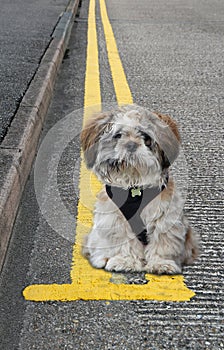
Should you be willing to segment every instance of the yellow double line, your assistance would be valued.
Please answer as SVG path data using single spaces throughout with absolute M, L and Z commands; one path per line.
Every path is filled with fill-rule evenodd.
M 71 272 L 71 284 L 30 285 L 23 292 L 25 299 L 36 301 L 45 301 L 52 300 L 69 301 L 81 299 L 86 300 L 131 300 L 138 299 L 174 301 L 186 301 L 195 295 L 185 285 L 182 276 L 156 276 L 147 274 L 145 277 L 149 283 L 145 285 L 130 285 L 122 283 L 116 284 L 111 282 L 112 274 L 103 270 L 95 269 L 91 267 L 87 260 L 81 255 L 80 248 L 83 237 L 90 230 L 92 223 L 92 210 L 94 205 L 95 195 L 101 186 L 95 177 L 91 175 L 82 161 L 80 172 L 80 199 L 78 207 L 78 211 L 76 233 L 76 238 L 73 251 L 73 260 Z M 101 104 L 100 79 L 100 74 L 98 56 L 98 48 L 96 24 L 95 11 L 95 0 L 90 0 L 88 22 L 88 39 L 85 84 L 84 113 L 84 123 L 89 116 L 96 110 L 100 110 Z M 132 96 L 123 68 L 118 51 L 112 28 L 107 13 L 106 6 L 104 0 L 99 0 L 101 15 L 105 36 L 108 56 L 113 82 L 118 104 L 131 104 L 133 101 Z

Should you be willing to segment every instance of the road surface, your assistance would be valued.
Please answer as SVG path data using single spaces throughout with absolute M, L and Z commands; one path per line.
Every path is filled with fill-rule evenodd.
M 46 169 L 35 168 L 30 175 L 19 210 L 1 280 L 1 316 L 2 349 L 47 349 L 148 349 L 208 349 L 216 350 L 223 349 L 223 263 L 222 259 L 223 225 L 223 209 L 222 196 L 223 192 L 222 151 L 222 113 L 224 101 L 223 90 L 223 62 L 224 4 L 220 1 L 165 1 L 106 1 L 108 18 L 112 28 L 123 70 L 119 81 L 111 73 L 110 48 L 106 45 L 105 36 L 109 25 L 104 23 L 105 13 L 100 12 L 105 1 L 98 2 L 83 0 L 79 16 L 75 22 L 67 53 L 64 59 L 42 137 L 42 151 L 46 141 L 51 140 L 52 151 L 47 172 L 49 180 L 54 178 L 56 165 L 56 174 L 59 197 L 51 197 L 54 190 L 52 182 L 45 182 L 44 203 L 52 199 L 50 215 L 38 203 L 38 194 L 34 191 Z M 184 168 L 176 171 L 187 179 L 185 210 L 193 227 L 201 235 L 201 254 L 196 263 L 184 269 L 183 274 L 186 288 L 190 296 L 184 294 L 183 301 L 171 301 L 169 296 L 150 298 L 150 293 L 139 299 L 133 291 L 136 287 L 146 291 L 151 285 L 142 274 L 112 275 L 109 286 L 101 281 L 108 278 L 104 273 L 97 279 L 102 285 L 98 298 L 84 295 L 86 274 L 77 270 L 74 262 L 78 255 L 75 245 L 75 220 L 73 237 L 70 231 L 72 227 L 59 220 L 58 199 L 63 203 L 69 218 L 75 218 L 77 214 L 78 199 L 82 193 L 84 184 L 79 176 L 80 159 L 79 136 L 83 120 L 83 109 L 88 89 L 86 68 L 89 56 L 88 50 L 96 38 L 98 45 L 93 49 L 99 60 L 99 74 L 95 71 L 91 90 L 99 103 L 98 87 L 100 87 L 102 103 L 115 104 L 125 78 L 127 82 L 124 99 L 130 91 L 127 99 L 154 110 L 172 115 L 180 126 L 184 164 Z M 58 163 L 54 163 L 58 145 L 65 134 L 67 125 L 71 127 L 73 135 L 68 137 Z M 118 285 L 120 293 L 128 291 L 123 300 L 112 293 L 110 299 L 106 290 L 112 285 Z M 77 290 L 70 287 L 76 279 L 83 288 L 83 297 L 75 297 Z M 88 27 L 93 31 L 96 23 L 96 37 L 88 37 Z M 40 150 L 38 154 L 46 165 L 46 160 Z M 63 290 L 58 298 L 66 301 L 57 300 L 57 292 Z M 168 290 L 172 277 L 166 281 Z M 74 123 L 68 124 L 72 116 Z M 52 130 L 58 132 L 49 135 Z M 97 273 L 92 269 L 93 277 Z M 181 289 L 183 284 L 177 281 Z

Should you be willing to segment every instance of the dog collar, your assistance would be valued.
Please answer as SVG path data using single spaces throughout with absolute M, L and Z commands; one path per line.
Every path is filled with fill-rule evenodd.
M 165 185 L 163 185 L 161 189 L 158 187 L 147 188 L 143 189 L 142 187 L 134 187 L 127 190 L 114 186 L 106 185 L 106 191 L 109 197 L 116 205 L 129 223 L 133 231 L 137 237 L 144 245 L 148 245 L 147 236 L 147 231 L 143 222 L 140 215 L 145 206 L 151 202 L 155 198 L 165 189 L 166 185 Z M 166 184 L 167 184 L 168 180 L 167 176 Z

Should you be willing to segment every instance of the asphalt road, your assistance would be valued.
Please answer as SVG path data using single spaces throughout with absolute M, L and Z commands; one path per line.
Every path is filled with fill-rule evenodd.
M 111 22 L 126 75 L 135 103 L 172 115 L 179 122 L 188 173 L 188 192 L 185 208 L 190 221 L 201 237 L 201 256 L 195 264 L 184 269 L 185 283 L 197 294 L 188 302 L 162 302 L 146 300 L 117 301 L 113 300 L 60 302 L 32 302 L 23 300 L 22 291 L 25 286 L 36 283 L 70 283 L 73 240 L 55 232 L 40 213 L 34 190 L 33 172 L 28 181 L 16 222 L 7 258 L 1 278 L 1 316 L 0 325 L 2 350 L 56 349 L 114 349 L 121 350 L 200 349 L 219 350 L 224 348 L 223 337 L 223 257 L 222 253 L 223 231 L 223 182 L 222 155 L 224 91 L 223 68 L 224 3 L 220 0 L 210 1 L 177 0 L 168 2 L 164 0 L 156 1 L 113 0 L 107 2 L 108 14 Z M 74 169 L 74 163 L 79 157 L 79 145 L 78 136 L 82 123 L 82 114 L 80 110 L 83 106 L 89 0 L 83 0 L 80 14 L 75 23 L 67 54 L 64 60 L 42 138 L 59 121 L 75 110 L 76 116 L 77 137 L 69 143 L 60 160 L 57 176 L 61 198 L 70 212 L 76 216 L 78 176 Z M 97 25 L 101 79 L 102 98 L 104 103 L 115 102 L 115 95 L 109 68 L 101 19 L 97 2 Z M 46 188 L 46 193 L 50 193 L 51 188 Z
M 8 128 L 21 100 L 25 93 L 38 67 L 40 60 L 49 44 L 51 40 L 51 35 L 58 20 L 59 16 L 65 8 L 68 2 L 67 0 L 41 0 L 37 1 L 31 0 L 20 0 L 16 1 L 1 0 L 0 3 L 0 61 L 0 143 L 6 133 Z

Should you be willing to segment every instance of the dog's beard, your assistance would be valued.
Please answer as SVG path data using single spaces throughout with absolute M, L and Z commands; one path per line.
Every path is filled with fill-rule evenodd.
M 143 151 L 138 150 L 134 153 L 127 152 L 120 150 L 120 152 L 116 152 L 116 147 L 115 150 L 101 149 L 98 154 L 97 160 L 93 169 L 99 179 L 105 183 L 124 188 L 136 187 L 145 186 L 159 186 L 161 179 L 161 167 L 157 157 L 153 155 L 149 155 L 149 152 Z M 113 156 L 109 157 L 109 152 Z

